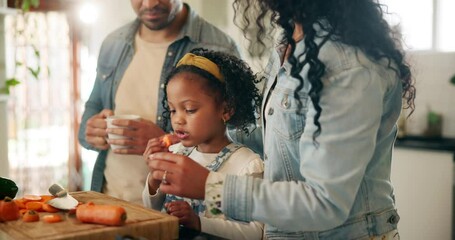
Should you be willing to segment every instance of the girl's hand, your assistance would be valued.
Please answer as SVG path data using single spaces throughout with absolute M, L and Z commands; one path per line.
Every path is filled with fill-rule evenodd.
M 170 202 L 165 204 L 165 208 L 167 209 L 167 213 L 173 216 L 176 216 L 179 220 L 179 224 L 180 224 L 188 228 L 194 229 L 198 231 L 202 230 L 201 229 L 199 216 L 196 214 L 188 203 L 184 201 L 173 201 L 175 202 Z
M 152 178 L 158 181 L 162 181 L 166 170 L 166 184 L 161 183 L 160 187 L 160 191 L 166 193 L 196 199 L 203 199 L 205 195 L 205 184 L 209 171 L 204 167 L 199 164 L 188 157 L 167 152 L 158 152 L 150 155 L 148 164 Z
M 157 138 L 153 138 L 148 141 L 146 148 L 143 154 L 144 157 L 146 162 L 148 161 L 148 156 L 153 153 L 160 152 L 169 152 L 169 146 L 179 142 L 180 140 L 175 136 L 171 134 L 167 134 Z

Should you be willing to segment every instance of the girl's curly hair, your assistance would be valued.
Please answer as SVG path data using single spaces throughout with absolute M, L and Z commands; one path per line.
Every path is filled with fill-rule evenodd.
M 165 80 L 164 95 L 162 102 L 164 108 L 163 115 L 165 127 L 169 125 L 170 113 L 167 100 L 167 86 L 174 76 L 180 73 L 187 72 L 199 75 L 202 81 L 205 81 L 205 87 L 208 93 L 213 96 L 215 101 L 219 104 L 226 102 L 226 111 L 232 111 L 233 115 L 226 123 L 230 126 L 240 129 L 247 134 L 250 134 L 249 126 L 255 123 L 259 116 L 259 112 L 262 100 L 261 94 L 256 86 L 262 79 L 253 73 L 250 67 L 242 60 L 232 55 L 222 52 L 209 50 L 201 48 L 197 48 L 190 51 L 193 54 L 207 58 L 216 64 L 219 68 L 225 82 L 219 80 L 209 72 L 191 65 L 181 65 L 172 69 Z
M 388 59 L 388 67 L 396 71 L 401 81 L 403 89 L 402 97 L 406 103 L 404 108 L 410 108 L 412 113 L 415 107 L 414 102 L 416 91 L 409 66 L 405 59 L 398 34 L 395 34 L 383 18 L 385 6 L 380 4 L 377 0 L 235 0 L 233 6 L 235 13 L 235 19 L 240 20 L 236 24 L 240 26 L 246 37 L 251 40 L 250 50 L 259 51 L 259 55 L 263 54 L 267 48 L 266 40 L 270 38 L 273 27 L 280 26 L 283 30 L 281 44 L 288 44 L 292 46 L 288 61 L 292 64 L 291 75 L 301 82 L 293 94 L 299 100 L 299 92 L 303 86 L 303 80 L 299 74 L 305 65 L 309 64 L 308 81 L 312 84 L 309 95 L 317 112 L 313 122 L 318 128 L 313 135 L 313 139 L 320 135 L 321 129 L 319 118 L 323 109 L 319 104 L 323 85 L 321 79 L 325 72 L 325 64 L 318 59 L 319 51 L 324 43 L 328 40 L 336 41 L 359 48 L 373 60 Z M 304 29 L 305 57 L 301 62 L 294 56 L 295 42 L 292 37 L 294 27 L 294 23 L 300 23 Z M 328 33 L 321 37 L 315 29 L 315 25 Z M 256 38 L 251 37 L 251 26 L 255 27 Z M 322 38 L 322 44 L 316 43 L 315 38 Z

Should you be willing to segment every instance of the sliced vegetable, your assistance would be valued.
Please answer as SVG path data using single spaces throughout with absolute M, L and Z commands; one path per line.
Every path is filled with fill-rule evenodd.
M 19 210 L 20 216 L 23 216 L 27 211 L 31 211 L 30 210 L 23 208 L 25 209 L 21 209 Z
M 48 214 L 50 215 L 46 215 L 42 217 L 43 221 L 47 223 L 54 223 L 62 221 L 62 217 L 58 214 Z
M 171 135 L 169 134 L 165 134 L 167 135 L 164 135 L 161 141 L 162 141 L 164 147 L 168 148 L 168 147 L 172 145 L 172 142 L 170 137 Z
M 24 214 L 22 218 L 23 221 L 26 222 L 34 222 L 39 221 L 40 217 L 39 218 L 39 213 L 33 210 L 27 210 Z
M 26 208 L 25 205 L 26 202 L 25 199 L 21 198 L 22 199 L 14 199 L 14 200 L 16 204 L 19 208 L 20 209 L 24 209 Z
M 124 224 L 126 220 L 127 216 L 125 209 L 123 207 L 114 205 L 98 205 L 87 203 L 89 204 L 83 204 L 78 206 L 76 210 L 76 218 L 80 221 L 86 223 L 91 223 L 107 225 L 114 226 L 119 226 Z
M 25 208 L 29 210 L 42 211 L 43 209 L 43 204 L 42 202 L 30 201 L 32 202 L 28 202 L 24 205 L 27 207 Z
M 16 220 L 20 218 L 19 208 L 13 200 L 9 197 L 5 197 L 3 201 L 2 199 L 0 202 L 0 221 L 7 221 Z
M 28 195 L 24 195 L 23 198 L 24 199 L 27 201 L 40 201 L 42 199 L 41 196 L 37 195 L 29 194 Z
M 60 210 L 46 203 L 43 203 L 42 206 L 42 210 L 46 212 L 53 213 L 59 212 Z
M 53 195 L 40 195 L 41 199 L 40 201 L 44 203 L 45 203 L 50 200 L 56 197 L 52 196 Z

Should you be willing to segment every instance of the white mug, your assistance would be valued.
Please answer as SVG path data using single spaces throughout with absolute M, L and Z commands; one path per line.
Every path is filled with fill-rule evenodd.
M 125 127 L 120 127 L 112 124 L 112 121 L 116 119 L 138 120 L 140 119 L 140 116 L 136 115 L 133 115 L 129 114 L 131 115 L 113 115 L 106 118 L 107 126 L 107 128 L 123 128 Z M 121 135 L 109 133 L 108 135 L 108 139 L 125 139 L 126 137 Z M 116 149 L 128 148 L 128 146 L 123 146 L 119 145 L 111 144 L 111 147 L 113 150 Z

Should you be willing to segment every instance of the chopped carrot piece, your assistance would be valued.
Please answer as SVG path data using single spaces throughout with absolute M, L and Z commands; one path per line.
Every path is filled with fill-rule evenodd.
M 33 210 L 27 210 L 23 216 L 22 219 L 25 222 L 34 222 L 39 221 L 39 213 Z
M 163 136 L 162 141 L 162 142 L 164 146 L 165 147 L 167 148 L 172 145 L 172 140 L 171 142 L 170 134 L 167 134 Z
M 20 209 L 24 209 L 26 208 L 25 204 L 26 200 L 22 198 L 20 199 L 14 199 L 14 200 L 16 204 L 19 208 Z
M 41 196 L 37 195 L 29 194 L 28 195 L 24 195 L 23 198 L 28 201 L 39 201 L 41 200 Z
M 28 202 L 25 204 L 26 208 L 26 209 L 30 210 L 41 211 L 42 209 L 42 205 L 44 204 L 40 202 L 30 201 L 32 202 Z
M 62 221 L 62 217 L 60 215 L 56 214 L 49 214 L 51 215 L 46 215 L 42 217 L 43 221 L 45 221 L 47 223 L 54 223 Z
M 53 195 L 41 195 L 41 197 L 40 195 L 41 199 L 40 201 L 44 203 L 45 203 L 50 200 L 56 197 L 52 196 Z
M 44 212 L 55 213 L 59 211 L 60 210 L 46 203 L 43 203 L 42 206 L 42 210 L 46 211 Z
M 27 211 L 31 211 L 30 210 L 23 208 L 25 209 L 20 209 L 19 212 L 22 217 Z

